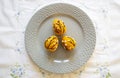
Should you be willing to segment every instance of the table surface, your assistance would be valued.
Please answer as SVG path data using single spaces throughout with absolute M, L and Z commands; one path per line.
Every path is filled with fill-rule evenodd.
M 0 78 L 89 78 L 119 78 L 120 76 L 119 72 L 120 72 L 120 22 L 120 0 L 70 0 L 0 0 L 0 73 Z M 32 14 L 40 7 L 45 4 L 55 2 L 71 2 L 79 4 L 79 7 L 85 11 L 89 16 L 92 20 L 96 30 L 96 45 L 95 50 L 92 56 L 85 66 L 82 69 L 84 70 L 79 70 L 79 69 L 73 72 L 65 74 L 56 74 L 45 71 L 34 64 L 34 63 L 29 57 L 25 49 L 24 38 L 25 31 L 27 22 L 28 22 Z

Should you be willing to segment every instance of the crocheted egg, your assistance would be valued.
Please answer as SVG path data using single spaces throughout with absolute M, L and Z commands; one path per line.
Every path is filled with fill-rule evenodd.
M 66 31 L 66 27 L 63 21 L 58 19 L 54 19 L 53 24 L 53 29 L 56 35 L 63 35 Z
M 62 41 L 62 45 L 66 50 L 70 50 L 69 51 L 74 49 L 76 45 L 76 43 L 75 39 L 74 39 L 71 37 L 67 36 L 63 36 Z
M 59 42 L 57 36 L 53 36 L 55 35 L 51 36 L 46 40 L 45 39 L 44 45 L 46 49 L 50 52 L 55 52 L 58 47 Z

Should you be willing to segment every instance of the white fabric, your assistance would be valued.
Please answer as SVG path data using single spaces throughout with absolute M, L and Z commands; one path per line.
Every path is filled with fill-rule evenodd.
M 120 0 L 0 0 L 0 78 L 119 78 L 120 76 L 119 72 L 120 72 L 120 22 Z M 95 51 L 90 59 L 87 63 L 85 67 L 83 67 L 83 71 L 81 72 L 78 70 L 74 72 L 66 74 L 56 74 L 50 73 L 41 69 L 36 65 L 32 62 L 32 61 L 28 56 L 26 50 L 25 52 L 24 37 L 24 33 L 26 26 L 27 23 L 29 19 L 35 10 L 41 6 L 48 3 L 52 2 L 55 1 L 70 2 L 70 1 L 78 3 L 80 8 L 81 8 L 89 15 L 93 22 L 96 29 L 96 33 L 97 39 Z

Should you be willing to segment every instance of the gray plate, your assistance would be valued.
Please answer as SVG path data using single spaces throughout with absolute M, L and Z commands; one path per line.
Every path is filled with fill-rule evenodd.
M 50 72 L 57 73 L 66 73 L 71 72 L 77 69 L 78 69 L 85 64 L 92 54 L 94 50 L 95 44 L 96 39 L 94 27 L 89 17 L 79 8 L 73 5 L 65 3 L 53 3 L 55 4 L 50 4 L 43 7 L 36 12 L 32 17 L 27 26 L 25 34 L 25 43 L 26 49 L 28 53 L 34 62 L 41 68 Z M 67 27 L 67 33 L 63 35 L 65 35 L 73 37 L 76 41 L 77 43 L 76 48 L 72 51 L 71 52 L 67 51 L 60 45 L 55 53 L 48 53 L 44 47 L 44 42 L 49 36 L 54 35 L 52 28 L 52 23 L 55 18 L 62 19 Z

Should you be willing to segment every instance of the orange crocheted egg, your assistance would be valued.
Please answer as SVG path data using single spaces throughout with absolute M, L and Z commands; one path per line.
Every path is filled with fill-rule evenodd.
M 62 39 L 62 45 L 66 50 L 70 50 L 69 51 L 74 49 L 76 45 L 76 42 L 74 38 L 73 40 L 73 38 L 68 36 L 64 36 Z
M 53 29 L 56 35 L 63 35 L 66 31 L 66 27 L 63 21 L 58 19 L 54 19 L 53 24 Z
M 59 42 L 57 36 L 53 36 L 55 35 L 51 36 L 45 41 L 44 45 L 46 49 L 50 52 L 55 52 L 57 50 Z

